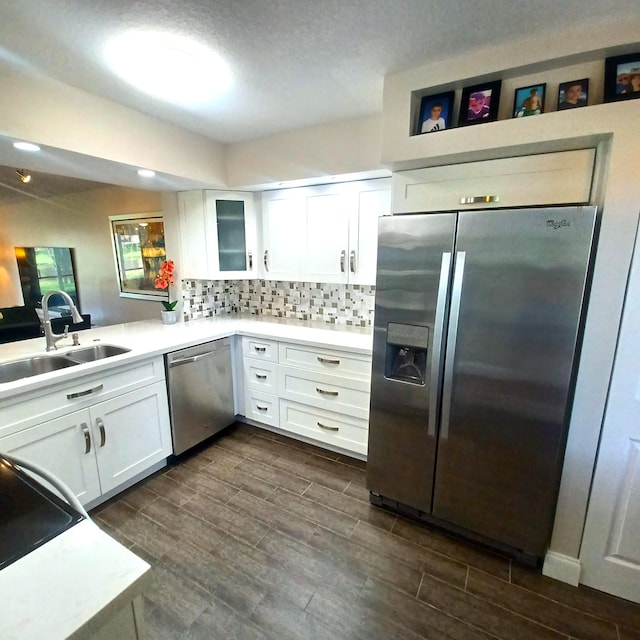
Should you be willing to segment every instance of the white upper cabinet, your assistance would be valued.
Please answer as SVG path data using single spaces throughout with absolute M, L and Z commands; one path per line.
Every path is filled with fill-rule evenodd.
M 260 267 L 260 271 L 265 278 L 279 280 L 285 279 L 298 280 L 301 272 L 301 258 L 304 248 L 306 204 L 305 198 L 297 194 L 284 193 L 281 191 L 263 192 L 262 220 L 263 238 L 263 252 Z
M 263 276 L 272 279 L 330 283 L 375 284 L 378 216 L 391 213 L 391 179 L 371 180 L 265 192 L 263 196 Z
M 348 274 L 348 260 L 349 228 L 350 216 L 355 207 L 354 197 L 358 194 L 340 194 L 311 195 L 306 200 L 306 236 L 304 260 L 304 277 L 310 281 L 325 282 L 346 282 Z
M 216 191 L 212 190 L 202 191 L 198 190 L 178 193 L 181 246 L 181 277 L 199 279 L 235 279 L 256 276 L 257 246 L 256 220 L 252 193 Z
M 394 174 L 394 213 L 404 213 L 504 207 L 545 205 L 577 204 L 590 202 L 591 188 L 595 157 L 595 148 L 499 159 L 403 171 Z

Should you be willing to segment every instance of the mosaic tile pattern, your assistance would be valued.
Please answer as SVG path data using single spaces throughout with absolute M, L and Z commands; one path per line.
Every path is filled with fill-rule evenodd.
M 185 321 L 222 314 L 237 312 L 286 318 L 317 321 L 340 325 L 368 327 L 372 325 L 374 309 L 375 286 L 260 280 L 219 281 L 199 280 L 184 280 L 183 285 L 183 316 Z

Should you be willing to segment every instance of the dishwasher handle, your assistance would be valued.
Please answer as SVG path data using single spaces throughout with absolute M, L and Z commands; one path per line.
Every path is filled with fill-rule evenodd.
M 189 357 L 185 357 L 176 359 L 169 362 L 169 366 L 170 368 L 184 364 L 197 362 L 205 358 L 210 357 L 216 353 L 216 351 L 210 351 L 205 353 Z

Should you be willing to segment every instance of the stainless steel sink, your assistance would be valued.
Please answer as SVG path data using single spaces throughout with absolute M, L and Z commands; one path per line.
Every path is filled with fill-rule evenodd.
M 129 352 L 131 349 L 109 344 L 98 344 L 91 346 L 73 350 L 66 353 L 65 356 L 70 359 L 79 363 L 84 363 L 111 357 Z
M 47 373 L 79 364 L 79 362 L 74 361 L 62 356 L 35 356 L 11 362 L 0 363 L 0 383 L 6 383 L 15 381 L 24 378 Z

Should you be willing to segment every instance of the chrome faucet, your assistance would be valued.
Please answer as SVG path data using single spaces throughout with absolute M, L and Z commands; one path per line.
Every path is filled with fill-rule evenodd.
M 78 311 L 69 295 L 65 291 L 53 290 L 48 292 L 43 296 L 41 305 L 43 313 L 43 318 L 42 323 L 46 341 L 46 351 L 57 349 L 56 343 L 60 340 L 68 337 L 68 330 L 69 326 L 65 325 L 63 334 L 55 334 L 52 329 L 50 316 L 48 306 L 50 297 L 57 294 L 64 298 L 70 307 L 72 317 L 74 322 L 82 322 L 83 318 Z

